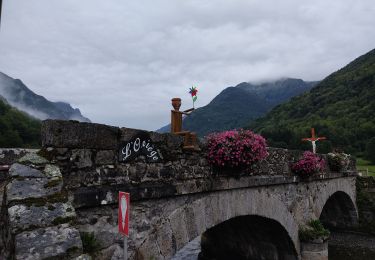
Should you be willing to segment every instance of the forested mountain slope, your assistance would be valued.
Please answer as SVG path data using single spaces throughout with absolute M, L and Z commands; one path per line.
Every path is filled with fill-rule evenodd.
M 310 128 L 314 127 L 317 131 L 319 135 L 328 137 L 328 141 L 322 142 L 319 145 L 322 152 L 329 151 L 332 147 L 343 149 L 347 152 L 360 154 L 365 151 L 366 145 L 370 139 L 375 137 L 375 49 L 358 58 L 340 70 L 330 75 L 308 92 L 274 108 L 264 117 L 257 120 L 248 126 L 266 137 L 270 145 L 289 148 L 306 148 L 308 144 L 302 145 L 300 138 L 310 136 Z

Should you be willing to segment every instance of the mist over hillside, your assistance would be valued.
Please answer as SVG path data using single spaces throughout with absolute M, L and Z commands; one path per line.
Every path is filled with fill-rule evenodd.
M 48 100 L 44 97 L 35 93 L 26 86 L 21 80 L 12 78 L 3 73 L 0 72 L 0 94 L 11 106 L 15 107 L 20 110 L 25 112 L 30 115 L 41 120 L 48 119 L 52 119 L 75 120 L 85 122 L 90 122 L 90 120 L 82 115 L 78 108 L 72 108 L 70 104 L 63 102 L 52 102 Z

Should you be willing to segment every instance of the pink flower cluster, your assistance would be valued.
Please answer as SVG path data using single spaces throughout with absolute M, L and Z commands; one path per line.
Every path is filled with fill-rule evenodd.
M 256 162 L 265 158 L 268 154 L 266 148 L 266 141 L 262 136 L 255 134 L 249 130 L 232 130 L 219 133 L 214 133 L 207 136 L 206 138 L 208 150 L 208 160 L 212 165 L 222 167 L 230 167 L 232 168 L 248 166 Z
M 297 162 L 293 164 L 292 164 L 291 168 L 293 172 L 303 177 L 307 177 L 312 175 L 315 173 L 322 171 L 325 167 L 326 163 L 324 159 L 321 158 L 315 154 L 309 151 L 307 151 L 303 153 L 303 157 Z

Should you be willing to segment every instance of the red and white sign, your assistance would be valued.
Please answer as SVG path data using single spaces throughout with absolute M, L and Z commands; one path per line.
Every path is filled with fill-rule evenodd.
M 128 193 L 123 192 L 119 192 L 118 203 L 118 225 L 119 233 L 120 233 L 126 236 L 129 236 L 129 219 L 130 199 L 130 194 Z

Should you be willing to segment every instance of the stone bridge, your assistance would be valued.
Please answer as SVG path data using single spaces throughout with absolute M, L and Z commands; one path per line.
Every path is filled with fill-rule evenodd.
M 353 161 L 343 172 L 333 172 L 327 166 L 324 173 L 302 180 L 291 172 L 290 163 L 298 159 L 302 152 L 268 148 L 269 157 L 235 177 L 215 171 L 206 161 L 204 145 L 201 151 L 186 151 L 182 149 L 183 139 L 178 136 L 96 124 L 47 120 L 42 123 L 42 149 L 36 153 L 29 153 L 12 165 L 4 184 L 1 214 L 1 237 L 0 241 L 1 255 L 6 259 L 90 259 L 84 252 L 95 255 L 96 259 L 122 259 L 122 238 L 117 231 L 117 201 L 118 191 L 131 192 L 131 204 L 129 249 L 130 259 L 170 259 L 193 240 L 202 235 L 202 247 L 206 248 L 206 259 L 210 259 L 210 249 L 219 253 L 228 246 L 249 252 L 260 259 L 309 259 L 309 249 L 302 249 L 298 234 L 299 227 L 314 219 L 319 219 L 329 227 L 344 228 L 356 224 L 357 220 L 355 179 L 357 175 Z

